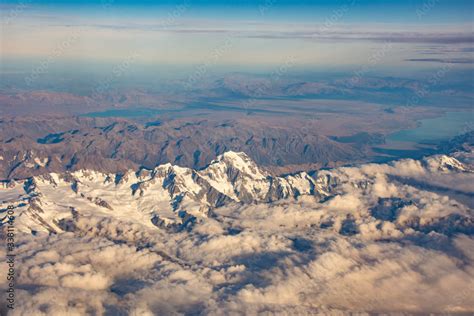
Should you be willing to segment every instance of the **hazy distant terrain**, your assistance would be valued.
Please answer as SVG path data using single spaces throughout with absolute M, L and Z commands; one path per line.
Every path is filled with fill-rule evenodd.
M 154 85 L 138 80 L 129 84 L 124 78 L 108 83 L 106 87 L 94 86 L 94 82 L 79 81 L 71 88 L 60 83 L 53 89 L 40 80 L 27 87 L 22 86 L 20 73 L 7 74 L 0 90 L 0 108 L 2 115 L 0 136 L 1 150 L 0 174 L 2 178 L 18 178 L 50 171 L 77 170 L 83 168 L 112 172 L 117 172 L 141 166 L 153 167 L 166 162 L 194 168 L 202 168 L 218 155 L 228 150 L 245 152 L 262 165 L 277 173 L 285 173 L 369 161 L 384 161 L 392 158 L 415 157 L 437 152 L 437 143 L 472 130 L 474 116 L 471 105 L 473 87 L 471 81 L 460 85 L 457 76 L 466 75 L 462 70 L 447 73 L 444 81 L 428 94 L 419 94 L 427 86 L 427 78 L 408 79 L 401 77 L 392 77 L 322 74 L 296 74 L 262 75 L 238 73 L 205 77 L 189 86 L 185 76 L 167 81 L 161 80 Z M 422 138 L 412 141 L 409 135 L 403 142 L 392 142 L 388 137 L 395 132 L 415 128 L 420 125 L 420 119 L 441 118 L 439 123 L 451 129 L 430 144 Z M 451 123 L 442 119 L 447 111 L 458 111 L 462 120 Z M 46 76 L 45 80 L 60 81 Z M 431 129 L 436 135 L 436 125 Z
M 0 110 L 3 115 L 54 114 L 81 114 L 111 110 L 120 110 L 130 108 L 141 108 L 156 109 L 155 114 L 167 115 L 173 117 L 214 112 L 219 112 L 274 115 L 317 115 L 321 113 L 356 113 L 363 107 L 371 111 L 373 107 L 400 108 L 410 111 L 414 108 L 429 106 L 433 111 L 440 110 L 470 109 L 473 95 L 474 82 L 462 79 L 472 75 L 466 70 L 441 68 L 431 72 L 422 69 L 416 77 L 408 79 L 404 76 L 360 75 L 355 71 L 347 71 L 342 74 L 330 72 L 319 73 L 311 70 L 307 73 L 291 72 L 291 68 L 286 72 L 276 75 L 267 70 L 259 74 L 246 73 L 216 74 L 204 76 L 191 85 L 189 81 L 193 74 L 193 69 L 188 69 L 188 75 L 183 74 L 178 78 L 170 79 L 162 78 L 151 81 L 145 81 L 153 73 L 144 70 L 133 74 L 139 78 L 129 83 L 130 77 L 114 77 L 109 81 L 104 81 L 103 77 L 114 73 L 112 68 L 89 73 L 90 80 L 67 75 L 54 69 L 29 85 L 25 85 L 24 80 L 30 70 L 22 66 L 12 66 L 15 71 L 12 75 L 7 70 L 2 76 L 0 87 Z M 71 81 L 75 82 L 72 87 L 64 84 Z M 124 111 L 122 115 L 134 115 Z M 444 80 L 437 79 L 436 75 Z
M 18 179 L 40 174 L 86 169 L 108 172 L 122 172 L 130 168 L 146 167 L 151 168 L 164 163 L 170 163 L 193 168 L 203 168 L 219 155 L 229 150 L 245 152 L 258 163 L 277 174 L 304 170 L 309 171 L 332 166 L 354 164 L 366 161 L 375 161 L 432 152 L 450 152 L 450 148 L 441 149 L 432 145 L 418 151 L 406 151 L 382 153 L 374 150 L 385 143 L 385 135 L 400 125 L 397 121 L 407 123 L 406 114 L 379 112 L 351 118 L 342 114 L 329 115 L 325 118 L 312 119 L 294 118 L 286 119 L 262 116 L 239 117 L 235 119 L 203 118 L 167 120 L 153 119 L 146 122 L 117 118 L 90 118 L 86 117 L 70 118 L 12 118 L 1 121 L 0 141 L 2 145 L 0 152 L 0 174 L 3 179 Z M 377 116 L 378 122 L 370 122 L 372 115 Z M 362 126 L 366 126 L 367 131 L 356 133 L 355 130 L 364 130 Z

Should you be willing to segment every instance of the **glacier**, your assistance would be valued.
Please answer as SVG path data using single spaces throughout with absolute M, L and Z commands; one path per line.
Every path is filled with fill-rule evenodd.
M 437 155 L 418 160 L 406 159 L 384 164 L 368 164 L 280 176 L 275 176 L 256 165 L 245 153 L 226 152 L 200 171 L 167 164 L 151 169 L 132 170 L 122 174 L 110 174 L 86 170 L 6 181 L 0 184 L 0 217 L 4 234 L 7 206 L 14 206 L 18 245 L 18 305 L 13 315 L 67 315 L 258 314 L 302 314 L 399 313 L 474 313 L 474 218 L 473 214 L 474 170 L 467 154 Z

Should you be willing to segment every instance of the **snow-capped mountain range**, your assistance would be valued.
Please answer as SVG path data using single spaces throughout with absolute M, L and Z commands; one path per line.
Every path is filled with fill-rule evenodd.
M 352 315 L 352 311 L 372 313 L 397 313 L 472 314 L 474 303 L 471 293 L 474 285 L 474 173 L 472 167 L 472 152 L 458 152 L 452 156 L 438 155 L 419 160 L 406 159 L 384 164 L 368 164 L 276 177 L 260 168 L 244 153 L 226 152 L 203 169 L 195 170 L 166 164 L 153 168 L 117 174 L 84 170 L 67 173 L 54 173 L 0 183 L 0 235 L 5 237 L 12 224 L 7 215 L 13 206 L 16 247 L 18 301 L 22 303 L 13 315 L 146 315 L 179 314 L 222 315 L 234 310 L 236 314 Z M 7 272 L 8 264 L 0 261 L 0 268 Z M 5 249 L 0 247 L 0 255 L 5 255 Z
M 68 220 L 78 216 L 86 216 L 90 214 L 137 220 L 148 226 L 156 226 L 173 230 L 180 230 L 190 226 L 197 220 L 201 220 L 213 215 L 213 210 L 226 205 L 238 203 L 243 204 L 268 203 L 284 199 L 296 199 L 301 196 L 313 196 L 318 203 L 339 195 L 346 184 L 361 191 L 370 190 L 378 176 L 366 174 L 361 178 L 353 177 L 348 171 L 352 168 L 340 168 L 316 172 L 311 174 L 304 172 L 281 177 L 273 176 L 261 169 L 244 153 L 225 152 L 204 169 L 196 170 L 165 164 L 152 169 L 142 169 L 121 174 L 109 174 L 86 170 L 60 174 L 53 173 L 18 181 L 10 181 L 2 183 L 0 198 L 2 203 L 2 208 L 9 204 L 15 205 L 21 218 L 20 229 L 33 232 L 46 231 L 54 233 L 67 230 Z M 427 158 L 421 161 L 411 161 L 419 179 L 423 174 L 450 173 L 472 173 L 470 168 L 454 158 L 442 155 Z M 383 166 L 390 169 L 393 176 L 402 172 L 395 164 L 389 165 L 365 165 L 369 166 Z

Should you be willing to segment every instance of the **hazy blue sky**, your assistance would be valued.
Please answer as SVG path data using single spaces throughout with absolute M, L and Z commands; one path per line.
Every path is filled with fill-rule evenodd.
M 91 1 L 24 1 L 20 2 L 12 1 L 1 1 L 2 10 L 1 51 L 3 60 L 20 59 L 39 59 L 61 61 L 111 61 L 116 62 L 130 60 L 142 63 L 173 65 L 197 64 L 246 66 L 284 63 L 291 59 L 298 65 L 351 67 L 367 64 L 411 67 L 415 62 L 419 67 L 455 60 L 457 65 L 471 65 L 473 50 L 473 1 L 444 1 L 440 0 L 410 1 L 369 1 L 365 0 L 329 1 L 291 1 L 287 0 L 235 1 L 205 1 L 201 0 L 165 1 L 133 1 L 113 0 Z

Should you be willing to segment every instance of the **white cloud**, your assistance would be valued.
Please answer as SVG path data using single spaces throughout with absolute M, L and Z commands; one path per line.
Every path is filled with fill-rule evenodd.
M 342 168 L 324 172 L 338 178 L 340 182 L 328 201 L 320 202 L 313 196 L 301 196 L 296 200 L 283 200 L 268 204 L 231 204 L 215 210 L 215 217 L 197 221 L 192 229 L 175 232 L 153 226 L 118 210 L 108 213 L 81 210 L 80 215 L 68 219 L 70 231 L 50 236 L 40 232 L 35 236 L 19 231 L 17 300 L 18 306 L 12 315 L 54 315 L 115 314 L 146 315 L 199 313 L 213 315 L 238 313 L 315 314 L 343 314 L 347 311 L 366 312 L 447 313 L 474 313 L 474 266 L 473 211 L 448 191 L 439 192 L 431 187 L 432 182 L 448 177 L 459 186 L 457 179 L 472 179 L 472 173 L 449 172 L 439 175 L 410 159 L 390 165 L 367 165 L 360 168 Z M 423 179 L 424 186 L 404 181 L 412 178 Z M 469 186 L 461 188 L 473 194 Z M 19 224 L 28 218 L 18 217 Z M 0 269 L 5 270 L 5 263 L 0 263 Z

